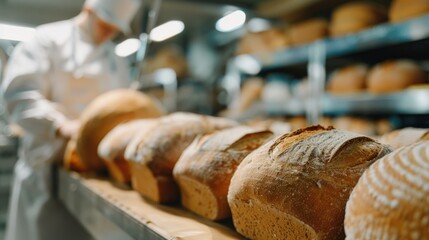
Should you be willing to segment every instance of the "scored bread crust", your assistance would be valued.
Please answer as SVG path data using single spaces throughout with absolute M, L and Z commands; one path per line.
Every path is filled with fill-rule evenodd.
M 227 194 L 231 178 L 242 159 L 274 135 L 271 131 L 258 129 L 244 126 L 237 127 L 220 131 L 195 139 L 191 145 L 185 150 L 175 166 L 173 171 L 174 177 L 180 188 L 181 192 L 182 205 L 194 212 L 202 216 L 212 220 L 218 220 L 230 217 L 230 210 L 227 201 Z
M 117 182 L 125 184 L 131 182 L 131 172 L 129 164 L 124 157 L 124 153 L 127 146 L 134 136 L 138 134 L 143 135 L 158 123 L 157 119 L 139 119 L 124 123 L 119 125 L 114 128 L 103 138 L 98 147 L 98 154 L 104 161 L 111 177 Z
M 106 169 L 103 160 L 97 155 L 98 145 L 105 135 L 118 124 L 141 118 L 153 118 L 162 116 L 164 113 L 149 96 L 134 90 L 128 89 L 118 89 L 102 94 L 92 101 L 88 107 L 84 110 L 80 117 L 81 126 L 78 132 L 77 139 L 77 152 L 79 156 L 86 165 L 92 169 L 97 171 Z
M 391 151 L 389 147 L 379 143 L 370 138 L 352 133 L 319 126 L 313 126 L 284 135 L 276 140 L 267 143 L 247 156 L 238 167 L 232 179 L 228 195 L 228 201 L 231 208 L 234 224 L 238 232 L 253 239 L 276 239 L 280 236 L 289 239 L 344 239 L 343 221 L 346 201 L 352 189 L 365 169 L 377 159 Z M 262 214 L 267 211 L 276 215 Z
M 177 186 L 173 178 L 172 173 L 174 166 L 182 153 L 192 142 L 198 135 L 209 133 L 218 130 L 235 126 L 237 123 L 233 121 L 221 118 L 212 117 L 189 113 L 177 113 L 161 118 L 159 124 L 152 129 L 144 136 L 137 137 L 132 140 L 126 150 L 125 157 L 129 160 L 133 161 L 132 167 L 137 175 L 132 177 L 133 181 L 133 186 L 140 186 L 137 190 L 143 195 L 156 202 L 173 202 L 177 201 L 179 196 Z M 157 186 L 149 186 L 151 182 Z
M 406 147 L 401 148 L 382 158 L 374 164 L 363 174 L 352 193 L 346 207 L 345 224 L 346 239 L 359 239 L 363 240 L 378 239 L 429 239 L 429 145 L 429 141 L 423 141 Z

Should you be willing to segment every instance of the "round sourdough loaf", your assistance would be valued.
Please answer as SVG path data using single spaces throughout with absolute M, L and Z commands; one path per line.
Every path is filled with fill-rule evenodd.
M 391 22 L 398 22 L 406 20 L 423 15 L 429 12 L 429 0 L 394 0 L 391 4 L 389 11 L 389 18 Z
M 361 92 L 365 90 L 368 72 L 368 66 L 361 64 L 357 64 L 355 65 L 351 65 L 340 69 L 334 72 L 331 77 L 328 83 L 327 89 L 330 93 L 339 94 L 345 94 Z
M 389 147 L 379 143 L 370 138 L 352 133 L 319 126 L 312 126 L 282 136 L 260 147 L 246 157 L 241 163 L 232 177 L 228 195 L 228 200 L 231 210 L 234 224 L 238 232 L 252 239 L 327 239 L 331 240 L 344 239 L 344 231 L 343 226 L 346 203 L 350 193 L 365 169 L 377 159 L 385 155 L 391 151 Z
M 159 203 L 174 202 L 179 199 L 179 190 L 173 178 L 172 172 L 175 165 L 184 150 L 191 144 L 195 137 L 218 130 L 236 126 L 236 122 L 226 119 L 189 113 L 176 113 L 160 118 L 160 123 L 143 135 L 136 136 L 128 145 L 125 152 L 125 158 L 131 160 L 132 176 L 132 184 L 134 189 L 147 198 Z
M 393 61 L 386 61 L 382 63 L 376 65 L 370 72 L 368 78 L 367 86 L 369 91 L 373 93 L 385 93 L 403 90 L 411 85 L 425 83 L 427 80 L 427 76 L 423 70 L 415 63 L 409 60 L 397 60 Z
M 379 160 L 368 169 L 364 173 L 351 194 L 346 209 L 345 224 L 346 239 L 358 239 L 362 240 L 385 239 L 429 239 L 429 141 L 423 141 L 397 150 Z
M 419 141 L 428 140 L 429 140 L 429 129 L 415 128 L 410 128 L 399 129 L 385 134 L 379 138 L 379 141 L 385 144 L 387 144 L 391 146 L 395 149 L 413 144 Z
M 386 10 L 383 6 L 376 4 L 372 2 L 350 2 L 342 5 L 335 9 L 332 15 L 330 30 L 331 36 L 339 36 L 357 32 L 372 26 L 378 24 L 387 20 L 387 15 Z
M 83 112 L 80 117 L 81 125 L 77 137 L 77 152 L 82 161 L 89 167 L 94 170 L 105 170 L 105 165 L 101 158 L 97 154 L 99 143 L 106 134 L 117 125 L 134 119 L 147 118 L 153 118 L 161 116 L 164 112 L 151 98 L 140 92 L 128 89 L 112 90 L 95 98 Z
M 263 130 L 244 126 L 240 126 L 229 129 L 223 130 L 195 139 L 193 143 L 184 151 L 174 168 L 173 175 L 180 188 L 182 203 L 183 206 L 200 215 L 211 220 L 218 220 L 227 218 L 231 216 L 230 210 L 227 200 L 227 196 L 230 180 L 236 169 L 244 157 L 270 139 L 273 135 L 272 131 Z
M 128 144 L 134 136 L 143 135 L 152 128 L 158 123 L 157 119 L 137 119 L 139 120 L 134 120 L 118 125 L 114 128 L 103 138 L 98 147 L 98 154 L 105 162 L 110 175 L 115 181 L 122 184 L 126 184 L 130 183 L 131 179 L 131 175 L 130 164 L 125 160 L 124 155 L 125 150 Z

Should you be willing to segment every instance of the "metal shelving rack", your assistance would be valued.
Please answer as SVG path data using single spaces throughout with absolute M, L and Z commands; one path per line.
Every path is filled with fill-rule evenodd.
M 309 62 L 309 53 L 310 49 L 313 45 L 323 43 L 327 49 L 325 54 L 327 59 L 335 57 L 347 55 L 363 51 L 370 50 L 402 43 L 420 40 L 429 38 L 429 15 L 421 17 L 404 22 L 395 24 L 385 23 L 357 33 L 339 37 L 323 39 L 310 44 L 284 49 L 273 52 L 261 54 L 248 55 L 260 64 L 263 70 L 268 70 L 298 64 L 303 64 Z
M 58 169 L 58 196 L 60 200 L 70 212 L 88 231 L 95 239 L 111 240 L 118 239 L 124 240 L 131 239 L 159 240 L 170 239 L 181 239 L 234 240 L 243 239 L 243 237 L 236 233 L 230 223 L 217 223 L 209 221 L 190 212 L 185 210 L 179 206 L 169 206 L 157 204 L 144 199 L 136 192 L 128 189 L 122 189 L 115 186 L 108 180 L 96 177 L 82 176 L 76 173 L 68 172 L 62 169 Z
M 267 72 L 279 69 L 287 69 L 294 66 L 301 65 L 307 65 L 307 69 L 310 70 L 310 66 L 315 63 L 312 57 L 313 49 L 318 45 L 323 46 L 326 63 L 336 58 L 342 58 L 356 54 L 373 51 L 388 47 L 422 41 L 429 39 L 429 15 L 425 15 L 408 21 L 394 24 L 389 23 L 381 24 L 355 34 L 332 38 L 327 38 L 305 45 L 279 50 L 274 52 L 259 54 L 237 56 L 235 59 L 245 57 L 259 64 L 261 72 Z M 353 95 L 341 96 L 332 95 L 321 92 L 321 105 L 323 114 L 421 114 L 429 114 L 429 88 L 427 89 L 411 89 L 400 92 L 381 95 L 374 95 L 366 92 Z M 305 108 L 303 99 L 292 99 L 291 101 L 280 105 L 265 105 L 266 111 L 269 115 L 301 115 L 308 114 L 308 109 Z M 250 74 L 241 71 L 239 67 L 229 67 L 234 70 L 228 75 L 234 77 L 237 83 L 241 81 L 242 74 Z M 240 90 L 235 89 L 234 93 Z M 231 64 L 236 64 L 232 60 Z M 235 86 L 241 85 L 238 83 Z

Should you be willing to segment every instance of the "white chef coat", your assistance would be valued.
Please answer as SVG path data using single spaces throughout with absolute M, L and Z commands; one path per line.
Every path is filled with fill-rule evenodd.
M 98 95 L 111 89 L 127 87 L 130 83 L 129 78 L 129 72 L 124 60 L 115 55 L 113 43 L 109 41 L 101 45 L 94 45 L 90 39 L 90 29 L 84 29 L 77 26 L 75 17 L 72 19 L 44 25 L 37 28 L 35 36 L 33 40 L 19 44 L 15 49 L 6 68 L 5 75 L 1 88 L 9 115 L 9 120 L 23 128 L 24 134 L 20 142 L 19 159 L 15 167 L 13 184 L 6 233 L 6 240 L 13 240 L 88 239 L 87 233 L 83 231 L 81 227 L 71 216 L 52 193 L 52 162 L 58 159 L 64 148 L 64 140 L 55 135 L 55 131 L 62 121 L 69 119 L 75 119 L 85 106 Z

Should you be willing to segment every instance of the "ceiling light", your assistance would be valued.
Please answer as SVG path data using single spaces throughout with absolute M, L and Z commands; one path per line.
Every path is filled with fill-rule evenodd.
M 163 41 L 176 35 L 180 33 L 184 30 L 185 26 L 183 22 L 181 21 L 176 20 L 172 20 L 158 26 L 153 29 L 150 33 L 150 40 L 157 42 Z
M 130 38 L 126 40 L 125 40 L 117 45 L 115 49 L 115 53 L 119 56 L 122 57 L 126 57 L 138 51 L 141 45 L 141 43 L 139 39 L 134 38 Z
M 0 39 L 10 40 L 15 41 L 25 41 L 29 40 L 34 36 L 35 30 L 35 29 L 30 27 L 26 27 L 8 24 L 4 24 L 0 23 Z
M 219 19 L 216 23 L 216 29 L 219 31 L 223 32 L 227 32 L 235 30 L 239 28 L 244 24 L 246 19 L 246 15 L 243 11 L 239 10 L 230 13 L 226 15 Z

